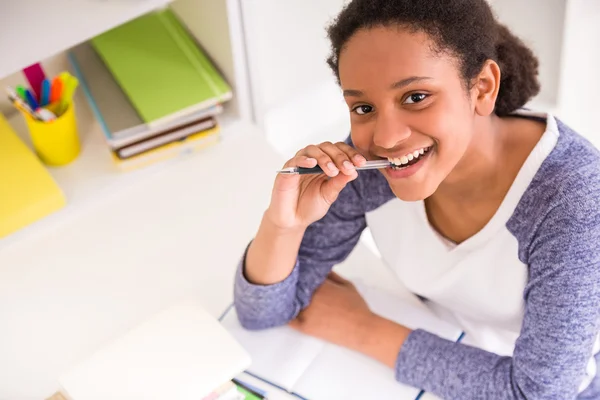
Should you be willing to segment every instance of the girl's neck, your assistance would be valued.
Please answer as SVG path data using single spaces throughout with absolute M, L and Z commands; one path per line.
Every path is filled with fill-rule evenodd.
M 480 231 L 491 219 L 495 214 L 506 196 L 523 164 L 545 131 L 545 124 L 521 118 L 502 118 L 493 117 L 489 123 L 481 124 L 466 155 L 434 194 L 425 201 L 426 212 L 431 225 L 441 234 L 456 243 L 460 243 Z
M 452 202 L 456 204 L 476 204 L 488 201 L 495 202 L 504 198 L 525 161 L 542 136 L 546 129 L 546 124 L 536 120 L 518 117 L 494 117 L 482 118 L 476 122 L 475 132 L 468 149 L 459 163 L 430 198 L 436 202 Z
M 508 129 L 506 121 L 494 115 L 490 117 L 479 119 L 476 123 L 472 140 L 464 156 L 450 174 L 442 183 L 432 196 L 438 200 L 450 201 L 458 203 L 474 203 L 497 198 L 501 189 L 508 167 L 506 154 L 507 134 Z

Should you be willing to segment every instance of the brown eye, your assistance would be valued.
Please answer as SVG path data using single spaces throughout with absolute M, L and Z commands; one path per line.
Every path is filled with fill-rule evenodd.
M 413 104 L 418 103 L 422 101 L 426 98 L 427 98 L 427 95 L 422 93 L 415 93 L 408 96 L 405 101 L 405 104 Z
M 357 114 L 360 115 L 364 115 L 369 113 L 372 112 L 373 108 L 371 106 L 365 105 L 361 105 L 356 107 L 352 110 Z

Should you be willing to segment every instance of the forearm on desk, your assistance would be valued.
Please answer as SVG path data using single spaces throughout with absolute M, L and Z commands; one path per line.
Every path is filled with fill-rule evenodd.
M 267 218 L 263 217 L 260 227 L 255 238 L 250 245 L 247 251 L 243 273 L 248 281 L 260 285 L 271 285 L 285 280 L 291 273 L 296 263 L 298 253 L 305 230 L 304 229 L 288 230 L 282 230 L 271 224 Z
M 359 335 L 354 345 L 350 345 L 353 349 L 370 357 L 392 368 L 395 368 L 399 351 L 412 330 L 408 328 L 376 315 L 372 315 L 372 317 L 361 326 Z

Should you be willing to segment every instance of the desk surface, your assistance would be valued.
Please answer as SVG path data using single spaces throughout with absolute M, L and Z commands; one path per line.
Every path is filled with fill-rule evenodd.
M 244 131 L 229 137 L 219 145 L 169 164 L 149 178 L 106 196 L 63 222 L 19 239 L 0 249 L 0 320 L 3 326 L 0 335 L 0 399 L 23 400 L 46 398 L 57 390 L 57 378 L 61 373 L 96 349 L 177 300 L 192 295 L 198 297 L 212 315 L 218 316 L 231 301 L 234 270 L 245 246 L 252 236 L 268 203 L 275 171 L 283 162 L 254 128 L 242 125 Z M 251 174 L 246 175 L 237 168 L 223 168 L 213 166 L 223 160 L 232 160 L 237 164 L 250 166 Z

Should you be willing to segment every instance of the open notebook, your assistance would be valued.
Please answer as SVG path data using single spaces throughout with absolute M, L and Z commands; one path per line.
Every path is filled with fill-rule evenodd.
M 393 371 L 386 366 L 363 355 L 300 333 L 286 326 L 260 331 L 247 331 L 239 323 L 234 308 L 231 308 L 221 321 L 224 326 L 251 355 L 252 363 L 247 371 L 278 386 L 307 399 L 318 400 L 386 398 L 393 399 L 415 399 L 420 396 L 421 389 L 401 384 L 395 380 Z M 357 288 L 373 312 L 413 329 L 422 328 L 449 340 L 456 341 L 461 339 L 463 332 L 456 327 L 440 319 L 423 304 L 397 297 L 383 291 L 355 282 Z

